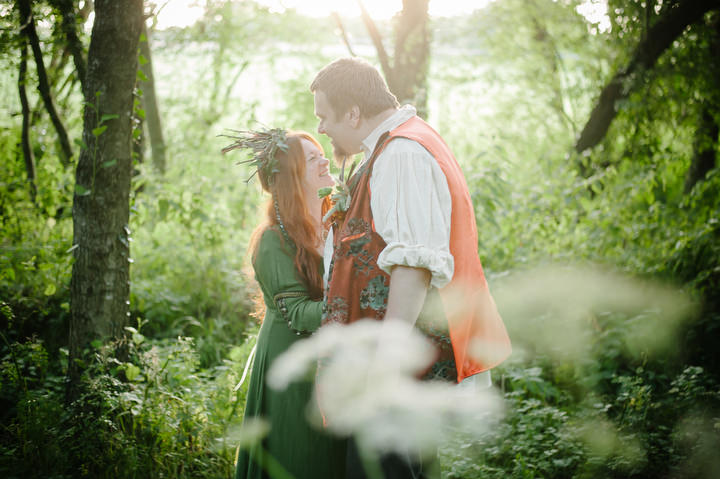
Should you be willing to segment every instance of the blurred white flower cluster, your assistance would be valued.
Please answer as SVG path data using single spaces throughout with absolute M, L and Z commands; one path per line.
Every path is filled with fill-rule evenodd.
M 424 336 L 402 321 L 380 321 L 364 320 L 346 326 L 332 325 L 323 328 L 309 339 L 298 342 L 274 362 L 268 377 L 269 387 L 282 390 L 291 382 L 304 378 L 317 367 L 316 382 L 316 399 L 310 407 L 315 409 L 316 418 L 322 417 L 327 428 L 338 435 L 353 436 L 361 449 L 377 452 L 416 453 L 430 453 L 457 433 L 480 435 L 501 416 L 502 400 L 492 389 L 460 388 L 453 384 L 435 381 L 421 381 L 417 379 L 434 361 L 434 348 Z

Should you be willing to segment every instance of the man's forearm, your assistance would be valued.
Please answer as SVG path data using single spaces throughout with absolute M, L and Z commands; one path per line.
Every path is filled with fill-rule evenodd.
M 431 275 L 428 270 L 397 265 L 393 268 L 390 277 L 390 283 L 387 309 L 385 319 L 400 319 L 410 324 L 415 323 L 423 307 L 430 281 Z

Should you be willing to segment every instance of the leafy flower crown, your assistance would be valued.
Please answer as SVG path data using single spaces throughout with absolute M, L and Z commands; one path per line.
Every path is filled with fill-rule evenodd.
M 244 149 L 249 150 L 252 155 L 249 159 L 239 161 L 238 164 L 244 164 L 256 167 L 254 172 L 247 178 L 246 182 L 249 182 L 253 177 L 258 172 L 266 178 L 269 186 L 273 184 L 274 176 L 278 171 L 276 154 L 278 150 L 288 152 L 287 134 L 286 130 L 278 128 L 272 129 L 248 130 L 230 130 L 235 134 L 219 135 L 234 140 L 231 144 L 222 149 L 223 154 L 236 149 Z

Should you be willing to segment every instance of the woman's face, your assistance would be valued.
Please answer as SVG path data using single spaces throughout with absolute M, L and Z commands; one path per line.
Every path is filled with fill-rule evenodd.
M 304 186 L 306 194 L 309 198 L 317 198 L 317 192 L 320 188 L 331 187 L 335 184 L 329 173 L 329 160 L 323 156 L 322 152 L 317 146 L 307 139 L 302 138 L 301 143 L 306 163 L 305 168 Z

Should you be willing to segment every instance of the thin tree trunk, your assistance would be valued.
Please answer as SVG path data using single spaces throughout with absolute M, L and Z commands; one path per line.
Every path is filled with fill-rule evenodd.
M 32 49 L 35 60 L 38 78 L 38 90 L 55 129 L 57 133 L 61 151 L 61 160 L 65 166 L 69 166 L 73 154 L 67 132 L 58 114 L 51 94 L 43 59 L 38 36 L 36 31 L 30 3 L 30 0 L 17 0 L 17 6 L 20 14 L 21 30 L 22 34 L 26 37 Z
M 142 93 L 142 101 L 152 152 L 153 167 L 160 173 L 164 173 L 166 169 L 166 157 L 165 153 L 166 149 L 162 129 L 162 124 L 157 101 L 151 55 L 150 40 L 145 22 L 143 24 L 142 31 L 145 39 L 140 41 L 140 52 L 146 61 L 141 63 L 140 68 L 144 75 L 144 80 L 140 82 Z
M 718 145 L 720 132 L 720 126 L 715 116 L 719 109 L 719 100 L 702 88 L 699 93 L 705 97 L 701 109 L 698 127 L 695 132 L 691 164 L 688 170 L 684 187 L 684 192 L 689 193 L 696 184 L 704 179 L 711 170 L 717 166 Z M 710 36 L 708 43 L 707 62 L 706 67 L 709 72 L 709 77 L 717 82 L 720 77 L 720 12 L 715 12 L 709 20 Z
M 430 37 L 428 10 L 429 0 L 403 0 L 403 8 L 396 25 L 395 32 L 395 39 L 394 60 L 392 82 L 389 86 L 401 103 L 411 103 L 415 105 L 419 116 L 427 118 L 427 75 L 429 63 Z
M 71 0 L 52 0 L 51 4 L 55 6 L 61 17 L 61 25 L 67 44 L 67 48 L 72 56 L 75 67 L 77 77 L 80 82 L 83 93 L 85 87 L 86 65 L 82 44 L 77 32 L 78 16 L 75 10 L 75 2 Z
M 131 147 L 133 96 L 138 64 L 137 47 L 143 21 L 143 0 L 96 0 L 95 5 L 95 17 L 89 50 L 85 101 L 83 140 L 84 144 L 77 167 L 73 212 L 74 237 L 73 244 L 75 258 L 71 281 L 70 359 L 68 375 L 68 399 L 75 399 L 80 371 L 76 359 L 81 358 L 83 350 L 91 340 L 118 337 L 126 324 L 129 313 L 129 197 L 132 165 Z
M 550 33 L 543 22 L 541 11 L 535 0 L 526 0 L 526 10 L 530 16 L 531 22 L 534 28 L 534 39 L 540 44 L 543 57 L 552 77 L 548 84 L 552 86 L 553 98 L 550 103 L 550 107 L 557 113 L 560 124 L 568 126 L 572 132 L 574 138 L 577 133 L 577 127 L 565 108 L 565 96 L 563 90 L 563 83 L 562 73 L 563 67 L 561 58 L 554 40 Z
M 356 0 L 361 10 L 361 17 L 364 23 L 374 45 L 381 65 L 382 70 L 389 85 L 390 85 L 393 74 L 393 69 L 390 63 L 389 57 L 385 49 L 380 35 L 375 24 L 365 8 L 361 0 Z
M 355 57 L 356 55 L 353 50 L 347 31 L 343 25 L 341 17 L 337 11 L 332 11 L 331 15 L 335 22 L 340 32 L 343 42 L 346 46 L 351 57 Z
M 383 45 L 382 39 L 374 22 L 367 12 L 361 0 L 358 0 L 363 21 L 374 45 L 386 80 L 389 88 L 401 103 L 413 103 L 417 109 L 420 117 L 427 117 L 427 74 L 429 62 L 430 36 L 428 10 L 429 0 L 403 0 L 403 7 L 395 26 L 395 33 L 394 54 L 392 62 Z
M 703 107 L 701 114 L 700 123 L 695 135 L 694 148 L 694 154 L 686 178 L 684 189 L 685 193 L 689 193 L 698 182 L 704 179 L 709 172 L 716 166 L 716 161 L 718 137 L 720 133 L 720 129 L 709 108 Z
M 30 189 L 31 199 L 35 204 L 37 193 L 35 163 L 32 147 L 31 147 L 29 134 L 30 128 L 30 111 L 26 91 L 27 56 L 28 58 L 27 46 L 27 42 L 24 37 L 21 41 L 21 55 L 18 79 L 18 87 L 22 112 L 22 122 L 21 141 L 28 182 Z
M 617 114 L 616 103 L 627 97 L 634 87 L 638 77 L 645 70 L 652 68 L 660 56 L 685 30 L 688 26 L 698 21 L 709 11 L 720 8 L 720 0 L 680 0 L 672 7 L 668 8 L 648 31 L 646 37 L 638 44 L 628 64 L 614 75 L 608 84 L 602 90 L 598 101 L 592 112 L 575 145 L 575 150 L 580 153 L 597 145 L 605 136 L 613 119 Z

